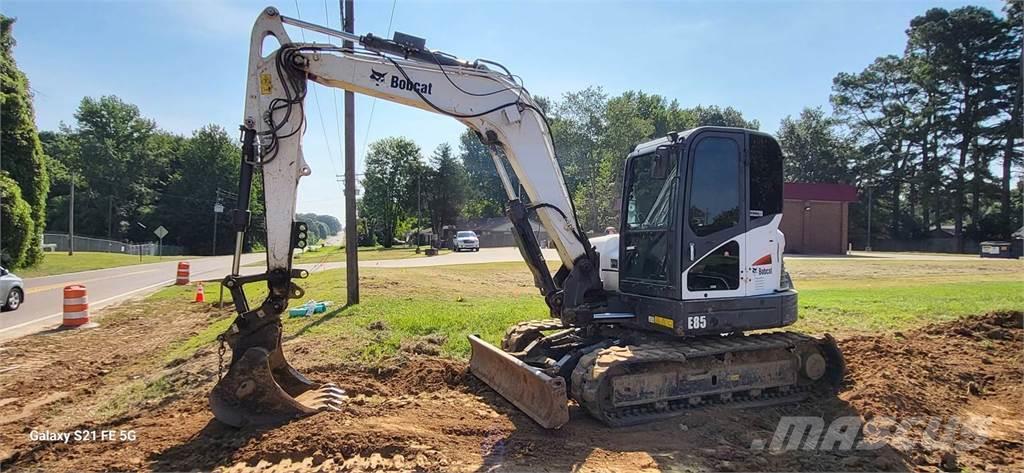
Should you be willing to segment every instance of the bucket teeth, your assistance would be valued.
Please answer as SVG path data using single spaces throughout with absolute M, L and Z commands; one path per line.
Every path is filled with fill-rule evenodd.
M 317 389 L 308 391 L 298 396 L 296 400 L 309 407 L 320 410 L 328 410 L 339 411 L 347 397 L 343 391 L 332 386 L 325 386 Z
M 284 360 L 279 341 L 274 354 L 262 347 L 250 347 L 232 364 L 226 375 L 221 379 L 210 394 L 209 399 L 214 416 L 221 422 L 236 427 L 282 423 L 300 417 L 327 410 L 338 411 L 346 398 L 344 391 L 333 384 L 320 384 L 309 381 Z

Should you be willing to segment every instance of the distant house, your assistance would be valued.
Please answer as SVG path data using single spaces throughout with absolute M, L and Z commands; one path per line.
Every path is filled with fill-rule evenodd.
M 1012 234 L 1012 253 L 1014 256 L 1019 258 L 1024 257 L 1024 226 L 1023 226 Z
M 950 225 L 942 225 L 938 228 L 934 228 L 926 233 L 928 239 L 955 239 L 954 227 Z
M 809 254 L 845 254 L 848 246 L 848 204 L 858 200 L 858 193 L 856 187 L 844 184 L 818 183 L 784 183 L 783 190 L 784 207 L 781 229 L 786 237 L 786 252 Z
M 492 247 L 515 246 L 516 244 L 512 231 L 513 225 L 506 216 L 489 218 L 469 219 L 460 221 L 454 231 L 473 231 L 478 235 L 481 247 Z M 531 218 L 530 222 L 538 241 L 542 247 L 547 247 L 549 238 L 547 233 L 538 220 Z
M 405 233 L 405 242 L 410 245 L 422 245 L 431 246 L 436 239 L 433 234 L 433 229 L 429 227 L 425 227 L 420 229 L 411 229 Z M 417 237 L 419 240 L 417 243 Z

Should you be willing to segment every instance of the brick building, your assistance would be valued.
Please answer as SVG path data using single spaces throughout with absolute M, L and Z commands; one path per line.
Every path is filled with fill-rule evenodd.
M 781 229 L 786 238 L 786 251 L 790 253 L 811 254 L 846 254 L 848 243 L 849 203 L 858 201 L 857 189 L 853 186 L 842 184 L 810 183 L 785 183 L 783 189 L 784 205 Z

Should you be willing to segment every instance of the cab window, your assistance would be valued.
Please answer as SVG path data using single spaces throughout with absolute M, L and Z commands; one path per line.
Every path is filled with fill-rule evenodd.
M 636 158 L 633 163 L 630 182 L 627 212 L 627 224 L 629 229 L 642 229 L 646 230 L 667 228 L 672 222 L 672 212 L 676 189 L 676 163 L 672 162 L 666 175 L 660 178 L 656 177 L 654 172 L 655 160 L 654 155 L 645 155 Z
M 782 213 L 783 197 L 783 159 L 781 150 L 777 141 L 768 137 L 755 134 L 750 134 L 750 170 L 749 174 L 750 188 L 750 219 Z
M 659 158 L 653 153 L 636 157 L 631 160 L 627 177 L 626 220 L 623 230 L 624 253 L 620 270 L 624 277 L 649 281 L 667 282 L 670 278 L 669 270 L 675 249 L 672 229 L 676 205 L 678 180 L 677 171 L 677 160 L 669 152 Z
M 739 147 L 734 139 L 720 137 L 703 138 L 697 145 L 693 157 L 693 172 L 689 211 L 689 225 L 696 236 L 707 236 L 719 231 L 730 228 L 738 223 L 740 204 L 739 177 Z

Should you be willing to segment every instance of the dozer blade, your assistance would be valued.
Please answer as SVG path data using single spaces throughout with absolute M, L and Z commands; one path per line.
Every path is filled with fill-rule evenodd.
M 215 417 L 221 422 L 236 427 L 282 423 L 295 418 L 326 410 L 337 410 L 345 398 L 344 392 L 332 384 L 313 383 L 300 374 L 284 360 L 279 344 L 274 354 L 263 348 L 257 347 L 248 348 L 240 358 L 234 361 L 226 376 L 219 381 L 209 396 L 210 405 Z
M 563 377 L 552 377 L 478 338 L 470 334 L 468 337 L 471 347 L 470 371 L 544 428 L 557 429 L 569 421 L 566 386 Z

